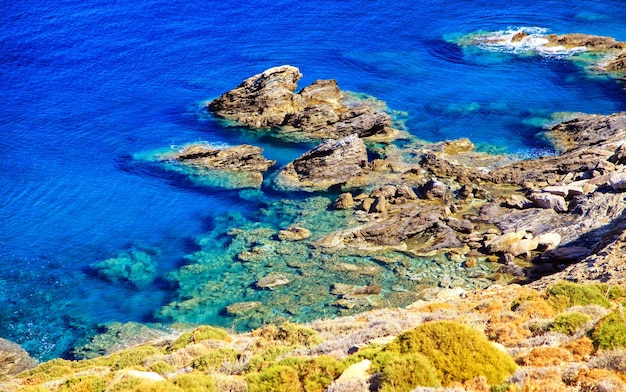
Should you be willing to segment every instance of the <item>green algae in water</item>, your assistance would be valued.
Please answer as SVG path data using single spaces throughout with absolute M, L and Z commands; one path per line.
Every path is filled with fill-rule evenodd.
M 281 200 L 270 203 L 249 218 L 237 213 L 225 214 L 215 219 L 213 230 L 196 240 L 199 249 L 185 258 L 185 265 L 167 275 L 168 280 L 178 287 L 175 298 L 157 312 L 156 317 L 162 321 L 220 325 L 244 330 L 284 321 L 304 322 L 319 318 L 351 314 L 375 308 L 405 306 L 417 300 L 422 289 L 442 284 L 441 277 L 445 277 L 447 287 L 460 286 L 469 289 L 490 284 L 486 279 L 472 282 L 469 276 L 485 276 L 493 272 L 482 262 L 474 269 L 464 268 L 462 262 L 453 262 L 444 257 L 436 258 L 419 258 L 396 252 L 369 254 L 346 250 L 340 251 L 318 247 L 316 241 L 334 231 L 360 225 L 351 211 L 329 209 L 332 201 L 329 197 L 316 196 L 300 200 Z M 292 226 L 302 227 L 311 231 L 311 237 L 300 241 L 280 241 L 278 231 Z M 376 287 L 380 294 L 336 293 L 330 289 L 339 283 L 356 290 L 365 287 Z M 260 279 L 277 275 L 288 280 L 287 284 L 269 288 L 261 288 L 256 284 Z M 239 303 L 256 303 L 235 315 L 227 315 L 225 307 Z
M 90 264 L 90 267 L 97 271 L 100 276 L 112 282 L 126 281 L 141 289 L 147 287 L 154 281 L 157 276 L 156 263 L 155 258 L 159 256 L 159 250 L 154 248 L 144 249 L 131 248 L 127 250 L 119 252 L 116 256 Z

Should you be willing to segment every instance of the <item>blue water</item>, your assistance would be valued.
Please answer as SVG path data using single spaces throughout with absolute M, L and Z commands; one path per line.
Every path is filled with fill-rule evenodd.
M 159 322 L 154 313 L 175 296 L 175 289 L 163 276 L 179 267 L 195 246 L 192 239 L 212 228 L 212 219 L 227 212 L 254 213 L 264 202 L 229 191 L 197 187 L 174 174 L 137 166 L 131 158 L 134 153 L 200 140 L 229 143 L 253 142 L 265 148 L 267 157 L 284 164 L 307 148 L 258 138 L 198 115 L 198 105 L 236 86 L 243 79 L 273 66 L 291 63 L 302 70 L 301 87 L 318 79 L 335 78 L 342 89 L 365 93 L 386 101 L 391 110 L 406 113 L 401 118 L 410 133 L 430 141 L 467 137 L 486 150 L 531 155 L 549 151 L 530 120 L 562 111 L 608 113 L 626 110 L 623 86 L 608 77 L 590 77 L 569 60 L 463 50 L 453 43 L 455 37 L 480 30 L 495 31 L 514 26 L 538 26 L 556 33 L 578 32 L 607 35 L 626 41 L 626 6 L 623 1 L 517 1 L 473 0 L 404 2 L 392 1 L 324 1 L 262 0 L 254 2 L 218 1 L 198 2 L 170 0 L 121 1 L 67 0 L 56 2 L 31 0 L 4 2 L 0 14 L 0 336 L 13 340 L 41 359 L 66 355 L 73 344 L 96 324 L 113 321 Z M 87 267 L 129 248 L 158 248 L 158 279 L 143 289 L 104 280 Z

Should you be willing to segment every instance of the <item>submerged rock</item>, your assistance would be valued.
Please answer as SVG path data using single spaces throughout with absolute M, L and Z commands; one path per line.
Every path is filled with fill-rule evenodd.
M 272 274 L 260 279 L 256 282 L 256 286 L 260 288 L 272 288 L 289 284 L 290 280 L 282 274 Z
M 269 69 L 245 80 L 237 87 L 209 103 L 207 109 L 221 117 L 235 121 L 241 125 L 253 128 L 279 128 L 283 134 L 298 132 L 311 139 L 342 138 L 352 134 L 379 140 L 393 140 L 399 133 L 391 128 L 391 118 L 386 113 L 374 110 L 366 105 L 354 102 L 349 102 L 334 80 L 319 80 L 295 94 L 297 82 L 302 76 L 298 68 L 286 65 Z
M 268 160 L 262 156 L 263 148 L 245 144 L 237 146 L 223 147 L 216 147 L 203 143 L 188 145 L 180 151 L 166 153 L 158 156 L 159 161 L 177 165 L 183 174 L 203 179 L 206 184 L 224 187 L 229 189 L 248 188 L 259 188 L 263 181 L 263 173 L 275 164 L 275 160 Z
M 278 238 L 283 241 L 297 241 L 305 239 L 310 237 L 312 233 L 308 229 L 300 227 L 293 226 L 285 230 L 280 230 L 278 234 Z

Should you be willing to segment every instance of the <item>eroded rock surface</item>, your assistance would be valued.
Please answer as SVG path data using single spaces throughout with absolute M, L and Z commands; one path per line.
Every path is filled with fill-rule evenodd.
M 287 134 L 298 132 L 311 139 L 339 139 L 352 134 L 371 139 L 391 141 L 400 135 L 391 126 L 391 119 L 389 115 L 356 101 L 350 101 L 337 85 L 336 80 L 319 80 L 296 93 L 297 82 L 302 76 L 298 68 L 287 65 L 272 68 L 246 79 L 237 87 L 209 103 L 207 107 L 210 111 L 223 118 L 236 121 L 240 125 L 258 129 L 269 128 L 280 128 L 282 133 Z
M 18 345 L 5 339 L 0 338 L 0 379 L 1 379 L 7 376 L 12 376 L 36 366 L 38 362 L 33 358 L 23 349 Z

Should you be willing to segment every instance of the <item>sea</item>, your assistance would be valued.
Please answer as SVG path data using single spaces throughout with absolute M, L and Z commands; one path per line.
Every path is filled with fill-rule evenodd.
M 458 43 L 471 34 L 492 33 L 502 36 L 518 31 L 597 34 L 626 41 L 626 4 L 622 0 L 540 1 L 452 0 L 448 1 L 328 0 L 184 1 L 176 0 L 27 0 L 4 1 L 0 10 L 0 162 L 0 337 L 17 342 L 37 359 L 72 358 L 76 346 L 110 323 L 136 322 L 165 329 L 173 323 L 204 323 L 232 328 L 232 318 L 222 311 L 229 302 L 263 300 L 263 292 L 249 286 L 231 290 L 251 272 L 235 260 L 223 233 L 243 225 L 267 236 L 260 228 L 289 224 L 285 215 L 305 219 L 300 206 L 318 204 L 321 200 L 277 192 L 266 184 L 259 190 L 231 190 L 195 183 L 179 173 L 142 163 L 138 155 L 200 141 L 221 145 L 256 144 L 280 167 L 309 149 L 311 145 L 285 142 L 221 122 L 202 109 L 204 103 L 237 86 L 241 81 L 268 68 L 288 64 L 302 71 L 301 88 L 318 79 L 335 79 L 341 89 L 383 100 L 397 125 L 419 139 L 431 142 L 467 137 L 483 152 L 513 154 L 522 159 L 555 153 L 541 135 L 544 125 L 571 112 L 608 114 L 626 110 L 624 82 L 588 70 L 583 62 L 572 61 L 569 53 L 540 53 L 530 48 L 462 46 Z M 333 305 L 296 295 L 309 306 L 270 304 L 270 314 L 299 321 L 335 316 Z M 197 262 L 201 251 L 204 267 L 219 259 L 219 268 L 201 273 L 181 273 Z M 261 266 L 265 275 L 284 267 L 278 261 Z M 293 212 L 272 213 L 277 204 Z M 206 277 L 187 284 L 189 274 Z M 255 327 L 242 323 L 238 330 Z

